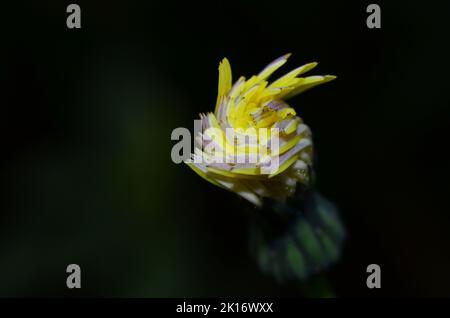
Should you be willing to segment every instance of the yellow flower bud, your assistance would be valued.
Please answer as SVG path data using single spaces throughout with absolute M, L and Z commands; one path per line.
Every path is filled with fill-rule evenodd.
M 241 76 L 232 86 L 232 76 L 230 64 L 225 57 L 219 65 L 218 95 L 214 113 L 201 114 L 202 132 L 195 137 L 197 144 L 191 159 L 185 162 L 198 174 L 215 185 L 234 192 L 256 205 L 261 206 L 264 197 L 283 201 L 293 193 L 298 182 L 309 183 L 309 173 L 312 162 L 312 142 L 310 129 L 286 102 L 289 98 L 317 85 L 333 80 L 334 75 L 298 77 L 315 67 L 317 63 L 309 63 L 295 69 L 271 83 L 268 80 L 269 76 L 286 62 L 290 54 L 286 54 L 277 59 L 264 68 L 259 74 L 246 79 Z

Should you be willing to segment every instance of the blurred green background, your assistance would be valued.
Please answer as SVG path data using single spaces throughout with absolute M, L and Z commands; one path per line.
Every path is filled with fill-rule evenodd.
M 171 131 L 178 126 L 192 129 L 199 112 L 213 111 L 216 97 L 218 63 L 225 55 L 231 62 L 234 76 L 255 74 L 273 59 L 288 52 L 294 53 L 281 73 L 313 60 L 320 64 L 311 74 L 336 74 L 339 79 L 294 98 L 291 103 L 313 131 L 317 157 L 317 185 L 320 191 L 337 204 L 350 234 L 340 263 L 326 274 L 337 296 L 450 296 L 449 216 L 448 201 L 450 169 L 447 151 L 450 119 L 447 75 L 449 70 L 448 23 L 449 5 L 416 2 L 377 2 L 382 7 L 382 30 L 369 30 L 365 23 L 367 2 L 320 1 L 190 2 L 155 1 L 79 2 L 82 13 L 82 30 L 70 30 L 65 26 L 67 1 L 2 3 L 1 33 L 2 141 L 4 162 L 1 175 L 0 254 L 0 296 L 186 297 L 191 296 L 301 296 L 301 286 L 281 286 L 259 273 L 247 250 L 248 213 L 242 212 L 248 203 L 203 181 L 184 165 L 175 165 L 170 159 Z M 66 265 L 74 263 L 82 266 L 82 289 L 66 289 Z M 381 264 L 382 289 L 366 289 L 366 266 L 372 263 Z

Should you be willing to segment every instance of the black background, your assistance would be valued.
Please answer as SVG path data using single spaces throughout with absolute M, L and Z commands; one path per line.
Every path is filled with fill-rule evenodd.
M 224 1 L 198 2 L 151 1 L 81 2 L 82 29 L 70 31 L 66 26 L 66 1 L 2 3 L 1 31 L 2 143 L 3 152 L 0 229 L 0 296 L 111 296 L 128 297 L 301 296 L 299 286 L 281 286 L 259 273 L 247 252 L 247 216 L 242 210 L 248 203 L 203 181 L 184 165 L 175 165 L 170 159 L 171 131 L 178 126 L 192 129 L 199 112 L 213 111 L 216 97 L 218 63 L 225 55 L 231 62 L 234 77 L 255 74 L 269 62 L 288 52 L 293 53 L 283 71 L 316 60 L 320 65 L 310 74 L 336 74 L 337 80 L 296 97 L 290 102 L 313 131 L 317 158 L 317 187 L 339 206 L 349 234 L 341 262 L 326 273 L 337 296 L 450 296 L 449 215 L 448 203 L 450 168 L 447 154 L 450 114 L 448 91 L 448 28 L 449 5 L 435 2 L 378 2 L 382 11 L 382 29 L 376 30 L 366 28 L 367 2 L 347 1 Z M 65 267 L 72 262 L 82 267 L 82 289 L 67 290 Z M 382 289 L 366 289 L 366 266 L 372 263 L 381 264 Z

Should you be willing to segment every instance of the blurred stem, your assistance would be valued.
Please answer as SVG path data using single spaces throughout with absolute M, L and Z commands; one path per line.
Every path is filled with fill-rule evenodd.
M 309 280 L 303 283 L 301 283 L 300 288 L 301 293 L 304 297 L 313 298 L 335 298 L 336 296 L 333 289 L 330 284 L 326 276 L 322 274 L 321 276 L 313 277 Z

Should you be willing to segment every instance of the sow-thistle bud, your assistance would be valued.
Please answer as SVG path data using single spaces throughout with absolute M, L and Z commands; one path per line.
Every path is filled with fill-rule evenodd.
M 293 194 L 298 182 L 305 184 L 309 183 L 313 148 L 310 129 L 297 114 L 295 110 L 286 102 L 289 98 L 317 85 L 333 80 L 336 76 L 300 76 L 315 67 L 317 63 L 311 63 L 298 67 L 275 81 L 269 82 L 269 76 L 286 62 L 290 54 L 286 54 L 275 60 L 267 66 L 258 74 L 247 79 L 240 77 L 232 86 L 232 76 L 230 64 L 225 57 L 219 66 L 219 78 L 217 102 L 214 113 L 201 114 L 202 132 L 195 137 L 196 147 L 191 159 L 186 163 L 201 176 L 215 185 L 233 191 L 257 206 L 261 206 L 263 197 L 283 201 Z
M 315 86 L 336 79 L 331 75 L 302 77 L 302 75 L 316 66 L 315 62 L 300 66 L 274 81 L 269 82 L 270 75 L 287 61 L 289 53 L 275 60 L 267 66 L 257 75 L 252 76 L 247 80 L 242 76 L 233 84 L 230 64 L 225 57 L 219 65 L 219 78 L 217 102 L 214 113 L 200 114 L 201 130 L 195 137 L 195 150 L 187 164 L 202 177 L 215 185 L 234 192 L 258 207 L 252 215 L 250 242 L 253 254 L 263 272 L 271 274 L 280 281 L 294 279 L 302 280 L 330 265 L 338 259 L 345 233 L 334 205 L 314 191 L 312 178 L 313 154 L 313 147 L 310 129 L 287 102 L 290 98 Z

